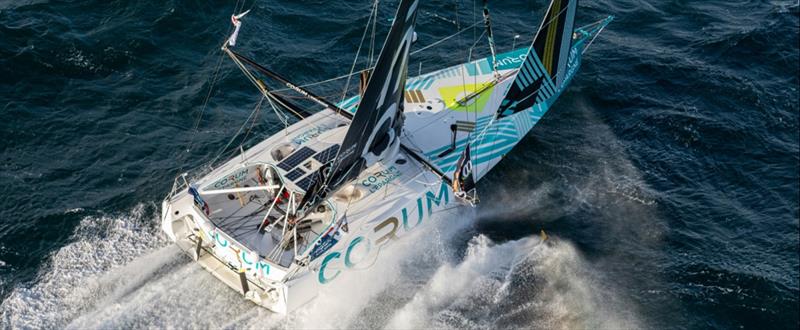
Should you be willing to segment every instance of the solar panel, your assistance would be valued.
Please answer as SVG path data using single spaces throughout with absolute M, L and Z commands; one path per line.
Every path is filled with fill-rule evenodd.
M 330 147 L 318 153 L 314 156 L 314 160 L 315 159 L 321 163 L 324 164 L 332 160 L 336 155 L 340 147 L 341 146 L 337 144 Z
M 285 177 L 292 181 L 294 181 L 299 178 L 303 176 L 306 173 L 302 168 L 298 167 L 286 174 Z
M 297 186 L 305 191 L 308 191 L 314 180 L 313 179 L 314 177 L 313 173 L 309 175 L 308 175 L 299 181 L 295 183 Z
M 279 162 L 278 167 L 286 171 L 288 171 L 295 167 L 302 162 L 312 156 L 315 152 L 314 150 L 308 147 L 304 147 L 299 150 L 293 153 L 285 159 L 280 163 Z

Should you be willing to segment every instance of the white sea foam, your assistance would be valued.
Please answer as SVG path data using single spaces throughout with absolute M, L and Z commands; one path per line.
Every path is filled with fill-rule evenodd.
M 448 258 L 447 242 L 455 235 L 471 225 L 471 216 L 455 216 L 461 212 L 473 213 L 471 209 L 460 209 L 436 214 L 424 230 L 413 231 L 397 241 L 382 248 L 377 259 L 364 262 L 365 266 L 360 269 L 342 272 L 333 282 L 324 286 L 318 297 L 289 316 L 270 315 L 266 313 L 251 313 L 238 318 L 228 325 L 232 328 L 262 328 L 266 326 L 276 327 L 326 329 L 339 328 L 373 328 L 385 325 L 399 304 L 408 299 L 419 287 L 419 280 L 430 276 L 430 271 L 434 269 Z
M 545 242 L 535 236 L 498 244 L 479 234 L 470 241 L 464 259 L 458 263 L 441 265 L 427 282 L 421 287 L 410 301 L 396 311 L 388 324 L 388 328 L 487 328 L 524 327 L 573 329 L 578 328 L 628 328 L 637 327 L 638 323 L 632 315 L 621 315 L 624 306 L 610 295 L 606 284 L 596 282 L 584 261 L 574 247 L 567 242 L 558 240 Z
M 414 234 L 434 235 L 438 233 L 419 231 L 393 245 L 396 249 L 386 249 L 369 269 L 343 272 L 334 285 L 326 287 L 315 301 L 289 316 L 276 315 L 243 299 L 239 293 L 230 289 L 194 263 L 174 246 L 168 243 L 158 231 L 156 214 L 146 212 L 147 206 L 141 204 L 125 216 L 86 217 L 77 227 L 73 235 L 74 241 L 53 254 L 31 287 L 17 287 L 0 306 L 0 315 L 3 324 L 11 328 L 63 328 L 78 329 L 101 328 L 140 328 L 163 327 L 186 328 L 228 327 L 233 328 L 295 327 L 316 328 L 324 327 L 339 328 L 360 322 L 360 314 L 396 277 L 392 274 L 399 272 L 405 256 L 424 252 L 415 241 Z M 429 247 L 442 243 L 429 239 L 432 243 L 423 245 Z
M 429 225 L 382 249 L 379 258 L 365 269 L 345 272 L 324 288 L 315 300 L 289 316 L 276 315 L 250 303 L 192 262 L 158 233 L 156 214 L 146 214 L 142 205 L 123 217 L 86 217 L 74 233 L 75 241 L 56 252 L 31 288 L 17 287 L 0 307 L 3 324 L 13 328 L 67 328 L 71 329 L 116 328 L 370 328 L 378 327 L 401 328 L 445 327 L 449 328 L 525 327 L 564 328 L 588 327 L 625 328 L 638 326 L 635 316 L 623 313 L 626 305 L 615 298 L 613 286 L 598 280 L 575 248 L 569 242 L 558 240 L 543 245 L 537 235 L 498 244 L 481 234 L 468 235 L 474 214 L 446 214 L 435 216 Z M 464 240 L 469 240 L 464 252 Z
M 78 226 L 73 235 L 74 242 L 69 244 L 54 253 L 38 275 L 35 284 L 30 287 L 16 287 L 0 306 L 0 319 L 2 323 L 14 328 L 50 328 L 63 326 L 77 313 L 90 306 L 98 294 L 104 287 L 96 279 L 115 267 L 129 263 L 141 254 L 166 245 L 166 241 L 153 233 L 154 229 L 147 220 L 152 219 L 150 214 L 146 214 L 146 205 L 142 204 L 133 209 L 128 215 L 120 217 L 106 216 L 84 218 Z

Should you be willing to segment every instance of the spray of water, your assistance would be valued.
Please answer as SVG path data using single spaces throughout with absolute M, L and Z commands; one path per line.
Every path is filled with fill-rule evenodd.
M 563 241 L 543 241 L 535 236 L 497 244 L 485 236 L 479 235 L 470 240 L 464 259 L 457 263 L 441 265 L 429 280 L 417 290 L 413 298 L 396 311 L 388 324 L 388 328 L 492 328 L 523 327 L 572 329 L 593 327 L 608 328 L 629 328 L 637 326 L 636 318 L 620 315 L 624 306 L 606 298 L 613 298 L 606 289 L 607 284 L 595 282 L 591 271 L 572 245 Z
M 366 327 L 411 328 L 440 327 L 469 328 L 535 326 L 551 328 L 602 327 L 636 327 L 635 319 L 617 313 L 624 306 L 615 305 L 612 292 L 601 283 L 595 283 L 590 270 L 572 245 L 559 239 L 545 244 L 536 236 L 497 244 L 482 234 L 473 234 L 464 252 L 457 240 L 473 229 L 469 214 L 439 214 L 426 230 L 414 232 L 381 250 L 379 259 L 368 269 L 346 272 L 325 288 L 314 301 L 289 316 L 275 315 L 242 299 L 240 294 L 228 288 L 192 262 L 158 234 L 156 226 L 136 225 L 156 219 L 154 214 L 145 214 L 142 207 L 138 207 L 125 217 L 86 217 L 75 232 L 75 241 L 55 253 L 32 287 L 16 289 L 2 304 L 2 322 L 12 328 L 71 328 L 76 329 L 121 327 L 134 328 L 168 327 L 185 328 L 333 328 Z
M 140 205 L 124 216 L 86 217 L 75 230 L 72 243 L 55 252 L 31 287 L 17 287 L 0 306 L 0 321 L 9 328 L 230 328 L 448 328 L 634 328 L 642 325 L 635 315 L 635 309 L 618 294 L 619 284 L 598 271 L 598 260 L 589 261 L 566 239 L 553 238 L 544 242 L 538 237 L 538 228 L 520 228 L 520 239 L 496 242 L 476 230 L 474 218 L 481 222 L 527 219 L 534 212 L 539 220 L 553 221 L 587 207 L 610 205 L 603 213 L 612 215 L 603 220 L 610 239 L 628 237 L 638 245 L 658 240 L 658 235 L 648 235 L 650 226 L 636 225 L 639 218 L 650 218 L 648 192 L 638 188 L 643 182 L 630 161 L 616 162 L 602 162 L 594 169 L 576 171 L 592 173 L 581 182 L 546 181 L 522 193 L 513 189 L 500 189 L 496 199 L 504 202 L 481 205 L 478 213 L 469 208 L 440 213 L 426 226 L 381 249 L 380 256 L 368 269 L 345 272 L 323 289 L 315 300 L 288 316 L 277 315 L 251 304 L 192 262 L 159 234 L 157 214 L 148 205 Z M 568 195 L 568 208 L 554 201 L 553 194 Z M 599 154 L 625 154 L 612 146 L 595 152 Z M 592 155 L 592 151 L 581 150 L 575 153 Z
M 105 216 L 84 218 L 73 235 L 73 242 L 53 254 L 47 264 L 43 266 L 33 287 L 17 287 L 0 306 L 0 313 L 3 323 L 12 327 L 33 328 L 52 328 L 66 325 L 73 316 L 85 309 L 91 307 L 91 302 L 96 300 L 98 292 L 108 289 L 108 285 L 93 280 L 119 265 L 129 263 L 142 253 L 165 245 L 166 241 L 152 234 L 153 229 L 142 220 L 148 219 L 145 204 L 136 207 L 128 214 L 121 217 Z

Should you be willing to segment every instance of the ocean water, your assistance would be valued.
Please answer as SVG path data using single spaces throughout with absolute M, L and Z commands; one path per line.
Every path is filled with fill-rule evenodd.
M 164 238 L 158 227 L 159 204 L 180 172 L 205 166 L 221 153 L 223 160 L 241 144 L 248 146 L 284 127 L 280 119 L 265 106 L 237 137 L 260 97 L 218 49 L 231 30 L 229 14 L 250 8 L 237 48 L 299 83 L 310 83 L 348 73 L 369 15 L 370 1 L 16 1 L 0 2 L 0 328 L 373 328 L 797 328 L 800 324 L 800 223 L 800 77 L 800 12 L 797 1 L 653 1 L 615 0 L 581 1 L 578 13 L 579 25 L 613 15 L 617 17 L 593 44 L 571 86 L 534 130 L 479 184 L 480 206 L 438 215 L 434 225 L 394 244 L 371 269 L 344 275 L 311 304 L 290 316 L 276 316 L 247 302 L 190 261 Z M 547 5 L 544 0 L 491 2 L 497 45 L 503 51 L 529 42 Z M 417 48 L 428 45 L 481 19 L 472 1 L 422 1 Z M 414 56 L 411 75 L 466 61 L 479 28 Z M 381 2 L 376 45 L 381 44 L 397 1 Z M 310 87 L 335 102 L 341 98 L 344 80 Z M 473 57 L 487 54 L 485 39 L 473 48 Z M 363 67 L 369 58 L 364 49 L 356 67 Z M 538 237 L 542 228 L 552 237 L 546 244 Z

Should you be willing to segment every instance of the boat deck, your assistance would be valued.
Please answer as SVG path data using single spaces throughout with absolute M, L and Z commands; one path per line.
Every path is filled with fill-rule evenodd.
M 294 237 L 290 237 L 291 231 L 285 229 L 287 223 L 283 219 L 288 201 L 287 195 L 276 200 L 276 196 L 268 190 L 223 193 L 203 196 L 205 201 L 209 207 L 208 218 L 216 228 L 258 255 L 284 267 L 290 264 L 294 255 Z M 331 222 L 323 220 L 332 218 L 326 214 L 328 210 L 323 208 L 323 212 L 307 218 L 296 224 L 298 229 L 297 244 L 297 251 L 304 251 L 310 242 L 324 231 Z M 236 187 L 246 188 L 263 186 L 253 174 L 252 166 L 243 168 L 230 175 L 226 175 L 223 179 L 231 179 L 227 181 L 218 180 L 214 183 L 207 186 L 205 192 L 209 191 L 212 186 L 229 188 L 219 182 L 225 182 L 229 187 L 233 181 Z M 291 243 L 278 246 L 282 241 Z

